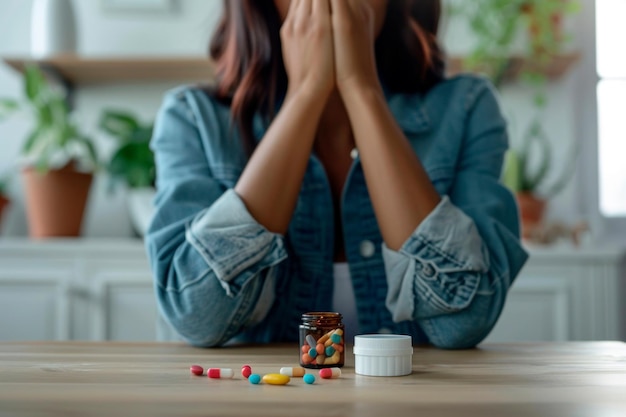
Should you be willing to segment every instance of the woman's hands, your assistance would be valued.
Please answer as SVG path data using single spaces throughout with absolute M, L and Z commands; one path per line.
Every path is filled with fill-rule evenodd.
M 285 65 L 288 76 L 290 90 L 296 90 L 303 86 L 315 93 L 326 96 L 336 87 L 340 92 L 355 88 L 360 88 L 368 86 L 379 86 L 374 49 L 374 15 L 367 1 L 359 0 L 292 0 L 281 30 L 281 38 Z
M 292 0 L 286 17 L 280 32 L 285 66 L 289 81 L 289 89 L 293 92 L 303 88 L 314 94 L 321 94 L 325 100 L 335 87 L 335 69 L 332 32 L 331 13 L 329 0 Z
M 342 95 L 352 88 L 360 88 L 374 86 L 380 86 L 377 74 L 374 47 L 375 36 L 374 29 L 375 20 L 373 11 L 367 1 L 359 0 L 329 0 L 332 8 L 332 21 L 335 69 L 336 85 Z

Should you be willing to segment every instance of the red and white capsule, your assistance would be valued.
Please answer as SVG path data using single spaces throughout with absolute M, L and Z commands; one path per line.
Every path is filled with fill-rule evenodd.
M 326 379 L 335 379 L 340 377 L 341 375 L 341 369 L 336 367 L 331 367 L 333 368 L 328 368 L 320 369 L 319 374 L 321 378 Z
M 234 372 L 232 369 L 228 368 L 209 368 L 207 371 L 207 375 L 209 378 L 218 379 L 230 379 L 234 377 Z

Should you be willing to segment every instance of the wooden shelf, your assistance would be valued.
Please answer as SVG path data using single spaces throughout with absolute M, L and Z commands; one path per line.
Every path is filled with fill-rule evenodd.
M 26 64 L 36 64 L 41 66 L 63 80 L 64 83 L 73 86 L 87 86 L 113 84 L 151 82 L 175 82 L 179 81 L 192 82 L 212 82 L 214 74 L 213 66 L 209 58 L 197 57 L 155 57 L 135 58 L 113 57 L 85 58 L 70 56 L 39 60 L 19 58 L 5 58 L 3 62 L 22 73 Z
M 210 59 L 202 57 L 150 57 L 134 58 L 114 57 L 84 58 L 73 56 L 38 60 L 27 58 L 5 58 L 4 62 L 16 70 L 22 72 L 26 64 L 38 64 L 57 77 L 61 79 L 64 84 L 73 87 L 119 83 L 164 82 L 198 82 L 211 83 L 214 78 L 214 67 Z M 577 52 L 556 57 L 540 70 L 551 79 L 556 79 L 564 75 L 581 57 Z M 530 68 L 533 64 L 522 57 L 515 56 L 510 59 L 509 68 L 504 78 L 507 81 L 515 80 L 524 69 Z M 448 61 L 448 73 L 452 75 L 463 71 L 463 57 L 451 57 Z
M 557 56 L 543 65 L 532 62 L 525 58 L 520 56 L 513 56 L 509 59 L 508 68 L 503 77 L 503 81 L 510 82 L 518 79 L 522 72 L 530 69 L 537 70 L 547 76 L 548 79 L 553 80 L 560 78 L 568 72 L 580 59 L 580 53 L 570 53 Z M 448 73 L 451 75 L 457 74 L 464 71 L 464 57 L 451 57 L 448 61 Z

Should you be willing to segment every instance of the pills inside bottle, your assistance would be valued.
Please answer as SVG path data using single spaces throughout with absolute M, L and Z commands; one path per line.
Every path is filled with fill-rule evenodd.
M 344 364 L 344 325 L 342 322 L 342 314 L 334 312 L 310 312 L 302 315 L 302 322 L 299 329 L 299 333 L 300 349 L 299 353 L 301 366 L 306 368 L 317 369 L 335 367 L 342 367 Z

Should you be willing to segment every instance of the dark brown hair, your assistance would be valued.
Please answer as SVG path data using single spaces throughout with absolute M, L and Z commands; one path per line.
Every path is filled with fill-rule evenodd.
M 288 81 L 283 61 L 280 34 L 281 20 L 273 0 L 223 0 L 224 12 L 210 45 L 210 54 L 216 65 L 217 84 L 210 94 L 231 106 L 233 120 L 239 129 L 246 149 L 250 154 L 256 145 L 252 127 L 254 115 L 258 113 L 268 122 L 274 115 L 276 105 L 285 95 Z M 403 93 L 424 93 L 443 78 L 445 67 L 443 53 L 437 41 L 437 34 L 441 10 L 441 0 L 389 0 L 386 18 L 375 45 L 378 72 L 381 82 L 388 91 Z

